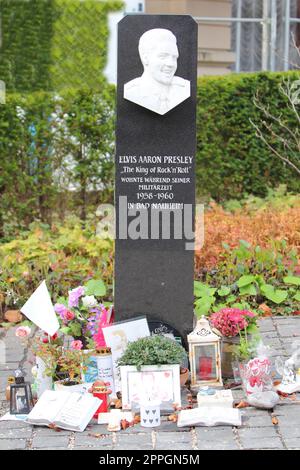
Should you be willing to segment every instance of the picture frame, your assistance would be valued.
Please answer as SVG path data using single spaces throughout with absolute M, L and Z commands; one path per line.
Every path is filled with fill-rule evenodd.
M 159 401 L 161 410 L 165 411 L 169 411 L 173 410 L 173 405 L 181 406 L 180 371 L 180 367 L 177 363 L 170 365 L 154 365 L 142 366 L 140 371 L 134 366 L 121 366 L 120 369 L 122 389 L 122 409 L 127 410 L 139 408 L 141 402 L 146 400 Z
M 121 386 L 117 364 L 118 359 L 122 356 L 126 349 L 129 342 L 132 342 L 144 337 L 150 336 L 150 332 L 146 316 L 140 316 L 135 318 L 123 321 L 117 322 L 109 326 L 103 327 L 103 333 L 106 344 L 111 349 L 113 368 L 114 386 L 115 392 L 121 391 Z

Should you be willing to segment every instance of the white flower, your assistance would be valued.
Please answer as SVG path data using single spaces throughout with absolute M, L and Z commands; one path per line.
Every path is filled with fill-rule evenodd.
M 89 295 L 91 296 L 86 296 L 82 298 L 83 306 L 87 308 L 91 308 L 97 306 L 98 303 L 96 299 L 93 295 Z

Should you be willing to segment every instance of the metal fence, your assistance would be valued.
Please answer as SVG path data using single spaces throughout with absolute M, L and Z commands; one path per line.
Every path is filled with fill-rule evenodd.
M 230 21 L 232 25 L 232 49 L 235 53 L 236 60 L 233 68 L 236 72 L 266 70 L 274 71 L 279 70 L 288 70 L 300 65 L 300 60 L 297 50 L 293 45 L 299 46 L 300 38 L 300 0 L 233 0 L 232 5 L 232 17 L 195 17 L 199 24 L 200 32 L 202 24 L 228 24 Z

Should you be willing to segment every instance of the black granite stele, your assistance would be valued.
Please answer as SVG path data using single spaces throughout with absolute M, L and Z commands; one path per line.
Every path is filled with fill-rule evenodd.
M 134 204 L 148 202 L 152 204 L 159 203 L 187 204 L 194 209 L 195 203 L 195 183 L 194 174 L 196 143 L 196 92 L 197 70 L 197 24 L 190 16 L 180 15 L 131 15 L 126 17 L 119 23 L 118 34 L 118 78 L 117 101 L 116 185 L 115 189 L 117 224 L 115 275 L 115 312 L 117 321 L 132 318 L 139 315 L 146 315 L 149 320 L 163 321 L 174 327 L 183 336 L 191 330 L 193 318 L 193 291 L 194 251 L 186 248 L 186 243 L 191 241 L 191 237 L 183 233 L 182 239 L 174 238 L 174 218 L 171 216 L 171 239 L 163 239 L 161 232 L 158 239 L 151 239 L 151 222 L 149 218 L 148 239 L 124 239 L 124 227 L 120 232 L 119 227 L 120 218 L 124 218 L 124 208 L 120 203 L 120 197 L 126 196 L 129 206 L 125 206 L 125 211 Z M 124 99 L 123 96 L 124 84 L 142 75 L 143 69 L 138 52 L 139 38 L 144 32 L 154 28 L 170 29 L 176 37 L 179 54 L 177 71 L 175 75 L 190 81 L 191 85 L 191 96 L 163 116 Z M 141 191 L 138 183 L 126 182 L 121 178 L 144 176 L 138 171 L 140 167 L 154 176 L 163 177 L 168 168 L 177 173 L 165 174 L 170 177 L 186 177 L 188 182 L 172 184 L 172 191 L 152 190 Z M 154 163 L 136 164 L 129 157 L 134 156 L 138 159 L 142 156 L 165 156 L 190 157 L 191 164 L 172 163 L 152 164 Z M 153 199 L 139 200 L 140 192 Z M 127 226 L 137 217 L 128 217 Z M 125 166 L 131 170 L 126 175 Z M 172 200 L 168 199 L 168 194 L 172 194 Z

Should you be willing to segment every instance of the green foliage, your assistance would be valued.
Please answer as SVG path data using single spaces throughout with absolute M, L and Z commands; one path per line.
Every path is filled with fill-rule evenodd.
M 240 199 L 250 194 L 262 197 L 267 195 L 269 187 L 274 187 L 281 183 L 286 183 L 289 190 L 299 191 L 300 187 L 299 177 L 279 160 L 275 158 L 261 140 L 256 137 L 255 131 L 249 120 L 258 123 L 262 117 L 252 101 L 257 93 L 269 107 L 270 112 L 276 115 L 279 109 L 283 120 L 292 128 L 296 130 L 298 126 L 295 117 L 287 107 L 287 99 L 279 92 L 279 86 L 285 76 L 289 76 L 293 79 L 298 79 L 298 72 L 282 73 L 265 73 L 235 74 L 219 77 L 203 77 L 198 80 L 198 106 L 197 159 L 196 172 L 198 195 L 209 195 L 218 201 L 224 201 L 228 199 Z
M 285 242 L 274 242 L 271 249 L 263 249 L 259 246 L 253 247 L 245 241 L 240 241 L 240 246 L 232 250 L 227 247 L 227 253 L 217 267 L 203 277 L 203 281 L 194 281 L 195 310 L 196 316 L 206 315 L 226 307 L 246 309 L 259 313 L 259 306 L 266 302 L 277 313 L 290 313 L 298 309 L 297 304 L 300 297 L 300 277 L 291 274 L 297 264 L 297 254 L 292 250 L 288 249 Z
M 90 295 L 97 290 L 106 301 L 112 301 L 113 266 L 113 241 L 103 240 L 95 235 L 96 226 L 91 223 L 84 230 L 77 219 L 67 220 L 64 225 L 53 225 L 51 230 L 38 224 L 32 224 L 31 229 L 28 233 L 24 233 L 22 238 L 0 245 L 0 300 L 4 307 L 21 307 L 42 280 L 46 279 L 52 298 L 53 302 L 63 303 L 62 297 L 70 289 L 89 281 Z M 102 279 L 107 287 L 107 292 L 102 281 L 92 282 L 91 279 Z
M 42 92 L 25 95 L 8 95 L 6 106 L 0 106 L 0 151 L 1 155 L 0 168 L 0 237 L 7 239 L 18 230 L 28 226 L 33 220 L 40 220 L 48 224 L 52 222 L 54 214 L 63 220 L 68 210 L 72 210 L 86 220 L 89 207 L 112 199 L 113 190 L 114 120 L 114 88 L 106 85 L 99 94 L 88 89 L 77 91 L 68 90 L 60 96 Z
M 93 88 L 99 88 L 104 80 L 102 73 L 106 61 L 108 29 L 107 16 L 109 12 L 120 10 L 124 2 L 113 0 L 100 1 L 94 0 L 29 0 L 25 1 L 15 0 L 0 0 L 2 45 L 0 53 L 0 78 L 6 82 L 7 91 L 57 90 L 72 86 L 77 87 L 87 86 Z
M 119 366 L 127 365 L 136 366 L 139 371 L 143 365 L 152 365 L 175 364 L 181 364 L 186 357 L 186 353 L 183 347 L 175 341 L 166 337 L 158 335 L 152 335 L 152 336 L 141 338 L 136 341 L 129 343 L 124 353 L 118 361 Z
M 240 336 L 240 341 L 239 345 L 233 346 L 233 353 L 237 360 L 241 362 L 250 360 L 251 358 L 255 357 L 258 345 L 261 340 L 261 339 L 260 335 L 256 332 L 250 337 L 246 335 L 244 336 Z

